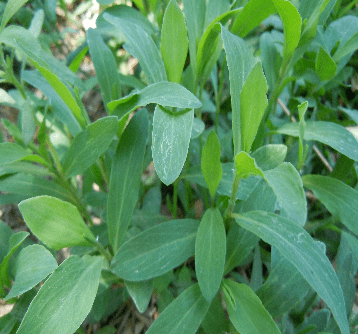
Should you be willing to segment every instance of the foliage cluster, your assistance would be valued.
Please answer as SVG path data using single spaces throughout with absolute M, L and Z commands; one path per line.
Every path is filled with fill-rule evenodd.
M 0 102 L 19 109 L 17 125 L 3 118 L 3 124 L 14 140 L 0 143 L 0 204 L 17 203 L 24 220 L 39 243 L 31 241 L 27 232 L 14 232 L 0 221 L 0 298 L 15 305 L 13 311 L 0 319 L 1 334 L 84 333 L 84 323 L 99 323 L 131 298 L 139 312 L 145 311 L 151 298 L 155 296 L 160 315 L 148 329 L 147 334 L 172 333 L 352 333 L 358 322 L 352 311 L 355 293 L 354 277 L 358 266 L 358 205 L 357 176 L 358 147 L 356 129 L 358 123 L 357 81 L 358 19 L 356 1 L 334 0 L 182 0 L 134 0 L 132 6 L 101 0 L 101 11 L 94 28 L 87 31 L 85 43 L 66 58 L 66 65 L 55 58 L 48 47 L 56 19 L 56 1 L 9 0 L 1 3 L 0 48 L 1 81 Z M 85 93 L 96 86 L 100 89 L 107 116 L 92 122 L 82 102 Z M 133 75 L 120 74 L 119 47 L 139 61 Z M 82 61 L 89 52 L 97 75 L 84 81 L 77 75 Z M 71 256 L 58 266 L 54 256 L 57 250 L 71 247 Z M 160 212 L 164 201 L 171 211 L 171 219 Z M 145 177 L 143 173 L 153 161 L 155 174 Z M 204 213 L 199 218 L 194 204 L 203 202 Z M 101 333 L 115 333 L 117 329 L 107 326 Z M 101 225 L 93 224 L 94 217 L 101 217 Z M 44 97 L 34 94 L 32 86 L 42 92 Z M 66 3 L 60 0 L 60 6 L 66 10 Z

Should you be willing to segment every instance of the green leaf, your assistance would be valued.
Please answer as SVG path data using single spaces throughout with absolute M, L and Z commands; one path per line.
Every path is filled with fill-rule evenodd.
M 182 73 L 187 55 L 188 49 L 188 42 L 186 25 L 183 13 L 175 0 L 170 0 L 164 14 L 161 35 L 161 43 L 160 48 L 164 63 L 167 75 L 169 81 L 177 83 L 181 82 Z
M 337 66 L 336 64 L 329 54 L 321 47 L 320 48 L 316 58 L 315 65 L 315 69 L 321 80 L 324 81 L 332 79 L 336 74 L 337 70 Z
M 58 250 L 65 247 L 80 246 L 90 246 L 93 244 L 88 240 L 95 240 L 95 238 L 84 222 L 76 207 L 70 203 L 62 201 L 56 198 L 48 196 L 39 196 L 22 201 L 19 205 L 20 211 L 26 223 L 34 235 L 46 245 L 54 250 Z
M 153 287 L 153 283 L 152 280 L 136 282 L 125 281 L 126 287 L 137 308 L 140 313 L 144 313 L 146 310 L 149 304 L 152 294 Z
M 202 152 L 201 163 L 201 167 L 204 177 L 205 181 L 208 186 L 211 197 L 213 199 L 215 195 L 218 186 L 219 186 L 222 176 L 222 168 L 220 160 L 220 143 L 218 138 L 215 132 L 211 131 L 203 148 Z
M 336 52 L 334 53 L 333 60 L 334 62 L 338 62 L 345 56 L 354 52 L 358 49 L 358 33 L 354 33 L 344 44 L 345 45 L 340 45 Z
M 205 23 L 204 28 L 209 26 L 216 18 L 229 11 L 231 6 L 230 1 L 231 0 L 208 0 L 206 9 L 205 14 Z
M 276 168 L 264 172 L 264 177 L 265 179 L 273 190 L 286 216 L 301 226 L 305 224 L 307 217 L 307 208 L 306 197 L 303 188 L 302 180 L 297 170 L 289 163 L 282 163 Z
M 102 118 L 90 125 L 76 136 L 73 141 L 65 157 L 63 165 L 64 173 L 67 178 L 83 173 L 88 168 L 105 152 L 114 138 L 118 124 L 118 119 L 114 115 Z
M 242 89 L 248 76 L 256 62 L 254 57 L 245 41 L 229 32 L 225 27 L 222 27 L 222 37 L 226 54 L 227 62 L 229 70 L 230 86 L 232 109 L 232 123 L 234 147 L 234 156 L 242 150 L 241 125 L 241 103 L 240 98 Z
M 84 320 L 91 308 L 97 292 L 102 265 L 103 258 L 85 256 L 82 258 L 75 256 L 71 256 L 60 265 L 47 280 L 41 288 L 31 303 L 27 312 L 16 334 L 71 334 L 75 332 Z
M 289 220 L 279 216 L 265 212 L 259 211 L 253 211 L 251 212 L 236 216 L 236 222 L 241 226 L 255 234 L 278 249 L 282 255 L 294 265 L 301 273 L 307 281 L 317 292 L 331 310 L 343 334 L 349 334 L 349 328 L 345 308 L 345 304 L 341 287 L 335 272 L 329 260 L 323 252 L 321 248 L 304 229 Z
M 185 19 L 188 32 L 189 42 L 189 47 L 190 61 L 192 69 L 194 74 L 196 74 L 196 62 L 197 47 L 198 45 L 204 30 L 205 16 L 206 8 L 206 4 L 205 0 L 198 0 L 194 1 L 190 0 L 183 0 Z
M 248 33 L 261 23 L 264 19 L 277 12 L 277 10 L 272 1 L 262 0 L 252 0 L 247 2 L 242 11 L 235 20 L 232 25 L 231 32 L 236 35 L 240 36 L 241 38 L 245 37 Z
M 8 253 L 9 245 L 9 241 L 11 237 L 14 233 L 9 226 L 2 221 L 0 219 L 0 264 Z
M 4 289 L 4 285 L 5 286 L 9 287 L 11 282 L 8 273 L 9 262 L 12 255 L 19 247 L 29 234 L 28 232 L 23 231 L 14 234 L 10 237 L 9 242 L 7 253 L 0 265 L 0 297 L 3 298 L 6 294 Z
M 196 233 L 199 225 L 198 221 L 190 219 L 182 219 L 162 223 L 146 230 L 124 243 L 115 255 L 111 265 L 112 271 L 122 278 L 129 281 L 142 281 L 159 276 L 178 266 L 190 257 L 194 255 Z
M 3 142 L 5 143 L 0 143 L 0 166 L 6 165 L 11 163 L 15 161 L 21 160 L 23 158 L 30 155 L 30 153 L 25 149 L 17 144 L 8 142 Z
M 121 31 L 130 47 L 131 54 L 136 58 L 137 58 L 146 76 L 146 78 L 149 84 L 153 84 L 153 83 L 167 80 L 164 65 L 157 47 L 153 40 L 142 27 L 127 20 L 105 13 L 104 12 L 103 18 L 112 24 Z
M 263 146 L 258 149 L 251 154 L 252 158 L 254 158 L 257 165 L 262 171 L 272 169 L 276 167 L 283 162 L 287 154 L 287 146 L 280 144 L 270 144 Z
M 358 191 L 352 188 L 341 181 L 333 178 L 317 175 L 307 175 L 303 177 L 303 182 L 304 186 L 313 192 L 317 199 L 321 201 L 334 216 L 338 217 L 343 224 L 358 236 L 358 228 L 356 218 L 358 214 Z
M 168 306 L 164 310 L 150 327 L 146 333 L 149 334 L 195 334 L 206 314 L 210 305 L 201 294 L 198 284 L 194 284 L 182 293 Z
M 143 168 L 143 161 L 149 130 L 149 120 L 147 111 L 143 108 L 134 115 L 120 138 L 112 164 L 107 205 L 107 219 L 109 239 L 115 253 L 123 241 L 129 225 L 131 217 L 137 202 Z
M 40 245 L 31 245 L 21 250 L 16 259 L 15 270 L 15 281 L 9 293 L 4 300 L 8 300 L 22 294 L 35 286 L 53 272 L 57 267 L 57 263 L 55 259 L 47 249 Z
M 200 289 L 205 299 L 209 302 L 213 299 L 219 289 L 223 275 L 225 262 L 226 248 L 226 233 L 221 214 L 218 208 L 214 209 L 207 209 L 202 218 L 198 230 L 195 245 L 195 269 Z
M 221 299 L 218 294 L 212 301 L 204 319 L 201 324 L 202 328 L 204 329 L 206 333 L 215 334 L 221 334 L 230 332 L 229 327 L 229 322 L 227 319 L 221 303 Z
M 304 133 L 304 139 L 308 141 L 313 140 L 318 141 L 330 146 L 341 153 L 345 155 L 353 160 L 358 161 L 358 146 L 357 141 L 353 135 L 347 130 L 342 126 L 335 123 L 318 121 L 317 122 L 311 121 L 307 121 Z M 295 123 L 288 123 L 276 130 L 277 133 L 285 134 L 297 137 L 299 136 L 299 124 Z
M 283 257 L 274 267 L 265 282 L 256 293 L 262 302 L 264 306 L 269 312 L 271 316 L 275 318 L 293 309 L 304 297 L 307 293 L 310 287 L 306 280 L 302 276 L 295 266 Z
M 254 140 L 268 102 L 266 94 L 267 90 L 267 83 L 260 61 L 254 65 L 254 66 L 247 77 L 242 89 L 240 96 L 240 116 L 242 144 L 242 150 L 246 152 L 250 152 L 252 144 Z
M 0 29 L 0 31 L 3 30 L 6 25 L 13 16 L 28 0 L 9 0 L 6 4 L 2 17 Z
M 21 107 L 21 125 L 24 144 L 27 146 L 33 138 L 35 134 L 36 129 L 36 125 L 34 112 L 30 104 L 31 103 L 29 99 L 27 99 L 25 103 Z
M 184 113 L 174 113 L 163 110 L 159 105 L 154 110 L 152 140 L 152 152 L 153 160 L 156 172 L 161 181 L 167 185 L 171 184 L 178 178 L 183 167 L 187 156 L 194 116 L 194 109 Z
M 87 38 L 89 49 L 93 63 L 95 68 L 96 74 L 101 91 L 104 105 L 107 110 L 107 104 L 113 100 L 117 99 L 121 96 L 120 83 L 118 73 L 117 65 L 114 57 L 111 50 L 107 46 L 104 42 L 101 36 L 97 30 L 90 28 L 87 32 Z
M 271 316 L 263 306 L 260 300 L 251 289 L 248 285 L 237 283 L 231 280 L 226 279 L 223 282 L 222 286 L 229 315 L 230 320 L 238 331 L 242 333 L 263 333 L 277 334 L 281 333 Z
M 271 0 L 274 4 L 277 9 L 283 24 L 284 28 L 284 36 L 283 55 L 283 59 L 282 66 L 291 58 L 299 42 L 301 34 L 301 30 L 302 20 L 300 15 L 298 11 L 294 5 L 290 1 L 284 0 Z
M 136 92 L 119 100 L 113 101 L 107 105 L 113 114 L 121 118 L 130 112 L 141 106 L 145 106 L 151 103 L 155 103 L 166 107 L 166 106 L 191 109 L 201 107 L 201 102 L 194 95 L 181 85 L 169 82 L 160 82 L 148 86 L 139 92 Z
M 240 153 L 236 155 L 235 160 L 236 172 L 237 178 L 241 179 L 245 179 L 251 175 L 258 175 L 262 177 L 264 177 L 264 175 L 261 169 L 257 167 L 255 160 L 251 157 L 245 152 L 240 152 Z

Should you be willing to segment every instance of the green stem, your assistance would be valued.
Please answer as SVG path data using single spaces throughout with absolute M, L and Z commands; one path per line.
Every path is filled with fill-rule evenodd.
M 102 176 L 104 181 L 107 188 L 108 190 L 109 186 L 109 177 L 107 171 L 105 167 L 103 156 L 102 155 L 99 159 L 99 165 Z
M 103 246 L 101 243 L 96 240 L 91 239 L 85 236 L 85 239 L 91 243 L 109 262 L 111 262 L 113 257 L 112 256 Z
M 178 198 L 178 190 L 179 178 L 175 180 L 173 186 L 173 218 L 176 219 L 177 217 Z
M 231 224 L 233 210 L 235 205 L 236 199 L 236 195 L 238 190 L 239 184 L 241 179 L 236 176 L 238 175 L 235 175 L 235 178 L 233 183 L 232 188 L 231 196 L 228 203 L 228 207 L 226 209 L 224 213 L 224 221 L 226 229 L 228 230 Z

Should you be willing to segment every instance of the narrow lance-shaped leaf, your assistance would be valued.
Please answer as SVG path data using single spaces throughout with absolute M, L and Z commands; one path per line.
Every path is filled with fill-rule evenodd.
M 188 47 L 188 42 L 186 25 L 183 13 L 175 0 L 171 0 L 166 9 L 164 14 L 161 35 L 161 43 L 160 48 L 164 63 L 167 75 L 169 81 L 177 83 L 181 82 L 182 73 L 187 55 Z
M 116 17 L 107 13 L 104 13 L 103 18 L 111 23 L 121 31 L 125 37 L 126 40 L 130 46 L 131 51 L 133 51 L 133 56 L 137 58 L 145 74 L 149 84 L 166 80 L 167 79 L 164 65 L 157 47 L 153 40 L 142 27 L 138 25 L 118 17 Z
M 252 290 L 250 287 L 245 284 L 240 284 L 227 279 L 223 281 L 222 286 L 229 315 L 231 321 L 237 330 L 241 333 L 248 333 L 267 334 L 265 333 L 279 334 L 280 332 L 276 324 L 268 312 L 263 306 L 260 300 Z
M 137 91 L 119 100 L 112 101 L 108 106 L 112 114 L 121 118 L 130 112 L 141 106 L 145 106 L 151 103 L 159 104 L 165 107 L 169 106 L 172 107 L 187 109 L 200 108 L 202 104 L 192 93 L 182 86 L 178 84 L 164 81 L 166 82 L 161 82 L 150 85 L 138 92 Z
M 146 230 L 124 243 L 115 255 L 111 264 L 112 271 L 122 278 L 128 281 L 142 281 L 159 276 L 178 266 L 194 254 L 196 233 L 198 228 L 199 222 L 191 219 L 182 219 L 162 223 Z
M 9 0 L 6 4 L 6 6 L 3 13 L 1 22 L 0 31 L 4 30 L 3 29 L 12 17 L 28 0 Z
M 221 214 L 218 208 L 214 209 L 209 209 L 205 212 L 198 229 L 195 245 L 195 268 L 200 288 L 205 299 L 209 302 L 213 299 L 219 289 L 223 275 L 225 262 L 226 248 L 226 232 Z
M 194 115 L 194 109 L 183 113 L 174 113 L 162 109 L 159 105 L 154 110 L 152 140 L 152 152 L 153 160 L 156 172 L 161 181 L 167 185 L 171 184 L 178 178 L 183 167 L 187 156 L 189 146 Z
M 65 260 L 53 273 L 47 280 L 41 288 L 31 303 L 16 334 L 71 334 L 75 332 L 84 320 L 91 309 L 93 303 L 97 292 L 102 266 L 103 257 L 91 257 L 86 255 L 82 259 L 76 256 L 72 256 Z
M 125 129 L 118 144 L 112 165 L 107 206 L 107 219 L 109 240 L 115 253 L 123 241 L 128 228 L 133 211 L 137 201 L 143 168 L 143 161 L 149 130 L 149 120 L 147 111 L 144 108 L 135 114 Z
M 211 131 L 203 148 L 202 152 L 201 163 L 201 167 L 204 177 L 205 181 L 208 186 L 210 194 L 213 200 L 215 195 L 218 185 L 219 186 L 222 176 L 222 168 L 220 160 L 220 143 L 218 138 L 215 132 Z
M 63 165 L 64 173 L 67 178 L 83 173 L 88 168 L 97 161 L 97 160 L 107 149 L 114 138 L 118 124 L 118 119 L 114 116 L 108 116 L 98 120 L 89 126 L 75 137 L 66 155 Z
M 294 265 L 301 273 L 308 282 L 317 292 L 331 310 L 343 334 L 349 334 L 349 327 L 346 314 L 343 293 L 339 282 L 335 272 L 329 260 L 320 247 L 305 230 L 296 224 L 282 217 L 262 211 L 253 211 L 235 217 L 237 223 L 241 226 L 255 234 L 278 249 L 282 255 Z
M 168 306 L 164 310 L 150 327 L 146 334 L 195 334 L 206 314 L 210 305 L 201 294 L 198 284 L 194 284 L 182 293 Z
M 26 223 L 34 235 L 51 249 L 58 250 L 65 247 L 80 246 L 88 246 L 92 245 L 91 240 L 95 241 L 95 238 L 90 230 L 86 225 L 76 207 L 69 203 L 50 196 L 39 196 L 22 201 L 19 205 L 19 209 Z
M 5 300 L 15 297 L 31 289 L 53 272 L 57 267 L 57 262 L 50 252 L 44 247 L 40 245 L 30 245 L 22 250 L 17 257 L 15 267 L 15 281 L 9 293 L 6 297 Z
M 229 32 L 225 27 L 221 27 L 222 34 L 222 38 L 224 45 L 229 70 L 230 86 L 232 109 L 232 123 L 234 147 L 234 156 L 242 150 L 241 125 L 241 104 L 240 97 L 243 86 L 249 74 L 256 62 L 252 54 L 245 41 Z
M 25 149 L 19 145 L 18 144 L 7 142 L 3 142 L 5 143 L 0 143 L 0 166 L 12 163 L 12 162 L 20 160 L 25 157 L 30 155 L 30 153 Z
M 246 152 L 250 152 L 252 144 L 254 140 L 266 107 L 268 103 L 266 94 L 267 90 L 267 82 L 260 62 L 257 62 L 250 72 L 242 88 L 240 99 L 241 134 L 242 140 L 242 149 Z
M 352 188 L 341 181 L 333 178 L 317 175 L 307 175 L 303 177 L 303 183 L 305 187 L 312 191 L 319 201 L 320 200 L 332 214 L 339 218 L 346 227 L 357 235 L 358 235 L 358 229 L 356 217 L 358 217 L 358 191 Z

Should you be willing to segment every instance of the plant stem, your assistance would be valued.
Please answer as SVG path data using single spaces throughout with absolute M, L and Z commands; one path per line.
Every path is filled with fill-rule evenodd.
M 103 246 L 101 243 L 96 240 L 91 239 L 87 237 L 84 238 L 91 243 L 109 262 L 111 262 L 113 257 L 112 256 Z
M 109 186 L 109 179 L 107 171 L 105 167 L 103 156 L 102 155 L 99 159 L 99 165 L 102 176 L 104 181 L 107 188 L 108 190 Z
M 233 183 L 232 188 L 231 196 L 228 203 L 228 207 L 226 209 L 224 213 L 224 221 L 226 229 L 228 230 L 231 224 L 232 215 L 236 200 L 236 195 L 238 190 L 239 184 L 241 179 L 236 176 L 236 172 L 235 174 L 235 178 Z
M 178 178 L 174 181 L 173 186 L 173 218 L 176 219 L 177 217 L 177 213 L 178 195 L 178 190 L 179 178 Z

